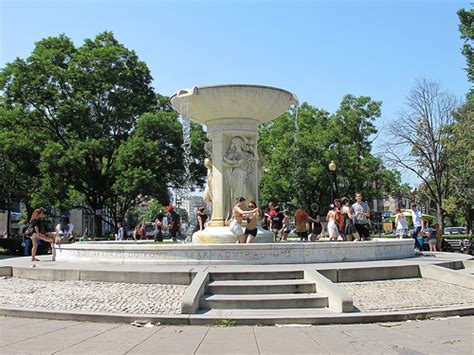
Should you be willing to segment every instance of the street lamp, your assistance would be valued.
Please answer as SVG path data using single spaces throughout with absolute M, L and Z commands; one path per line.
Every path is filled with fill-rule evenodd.
M 329 167 L 330 175 L 330 184 L 331 190 L 330 188 L 331 194 L 331 203 L 334 203 L 334 199 L 338 197 L 339 197 L 338 189 L 336 181 L 336 171 L 337 167 L 334 161 L 331 161 L 328 167 Z

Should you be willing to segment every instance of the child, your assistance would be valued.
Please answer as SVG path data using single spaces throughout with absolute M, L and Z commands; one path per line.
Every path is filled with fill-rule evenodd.
M 407 236 L 408 232 L 408 226 L 406 218 L 406 216 L 401 212 L 400 208 L 395 209 L 396 216 L 395 214 L 396 233 L 398 237 L 398 238 L 402 239 L 402 238 Z

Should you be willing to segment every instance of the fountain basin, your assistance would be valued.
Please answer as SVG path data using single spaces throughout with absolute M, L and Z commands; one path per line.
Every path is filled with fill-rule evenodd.
M 298 102 L 297 97 L 290 92 L 282 89 L 268 86 L 258 85 L 236 84 L 228 84 L 226 85 L 215 85 L 194 87 L 191 89 L 181 89 L 170 98 L 173 107 L 181 113 L 185 111 L 193 120 L 203 124 L 207 124 L 211 121 L 218 119 L 232 118 L 235 119 L 250 119 L 255 120 L 259 123 L 269 122 L 287 111 L 289 106 Z
M 363 242 L 320 242 L 302 243 L 298 242 L 278 243 L 222 244 L 158 244 L 131 241 L 119 242 L 112 241 L 106 242 L 81 242 L 56 246 L 56 261 L 72 262 L 134 264 L 138 263 L 159 264 L 184 264 L 189 265 L 230 264 L 295 264 L 366 261 L 410 258 L 414 256 L 413 239 L 385 239 L 381 238 Z

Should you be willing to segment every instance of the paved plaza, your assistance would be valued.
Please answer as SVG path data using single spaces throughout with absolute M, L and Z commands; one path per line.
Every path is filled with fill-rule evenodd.
M 15 278 L 0 277 L 0 306 L 13 306 L 17 307 L 63 311 L 105 312 L 114 313 L 153 314 L 180 314 L 182 297 L 187 287 L 186 285 L 120 283 L 88 281 L 56 281 L 34 280 Z
M 176 315 L 181 313 L 181 301 L 187 285 L 122 283 L 85 281 L 51 281 L 4 277 L 0 277 L 0 307 L 10 307 L 59 311 L 88 312 L 98 312 L 128 314 L 151 314 Z M 434 280 L 416 278 L 412 279 L 389 280 L 365 282 L 348 282 L 336 284 L 345 289 L 354 299 L 354 305 L 360 312 L 380 312 L 400 310 L 426 309 L 451 306 L 467 306 L 474 305 L 474 290 Z
M 465 317 L 439 318 L 430 320 L 386 323 L 319 326 L 278 326 L 264 327 L 254 326 L 230 327 L 208 326 L 156 326 L 149 328 L 140 328 L 127 324 L 115 324 L 4 317 L 0 317 L 0 354 L 197 354 L 473 354 L 474 317 Z

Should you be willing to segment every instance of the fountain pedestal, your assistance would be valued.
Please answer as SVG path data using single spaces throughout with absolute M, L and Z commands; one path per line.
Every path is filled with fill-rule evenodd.
M 235 243 L 235 238 L 227 226 L 230 222 L 232 208 L 237 198 L 244 196 L 248 202 L 252 200 L 258 204 L 258 187 L 262 173 L 262 164 L 258 147 L 258 128 L 259 124 L 271 121 L 288 110 L 289 106 L 297 103 L 296 96 L 287 91 L 272 87 L 252 85 L 217 85 L 213 86 L 194 87 L 193 89 L 179 91 L 171 97 L 171 102 L 174 108 L 184 116 L 207 126 L 209 160 L 208 171 L 208 184 L 205 198 L 212 203 L 212 216 L 211 221 L 206 229 L 193 235 L 193 243 Z M 260 229 L 257 235 L 256 242 L 273 242 L 273 233 Z

